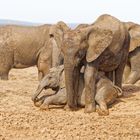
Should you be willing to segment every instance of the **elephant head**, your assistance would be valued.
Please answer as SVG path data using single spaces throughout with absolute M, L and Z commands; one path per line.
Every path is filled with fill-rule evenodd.
M 43 78 L 39 84 L 37 89 L 35 93 L 32 97 L 32 101 L 35 101 L 33 102 L 37 101 L 38 98 L 37 97 L 42 91 L 43 89 L 47 89 L 52 88 L 50 89 L 57 90 L 58 88 L 62 88 L 64 85 L 64 81 L 63 81 L 64 79 L 62 75 L 63 75 L 64 67 L 63 65 L 60 66 L 51 68 L 48 74 Z
M 68 107 L 73 108 L 77 107 L 77 97 L 78 81 L 78 77 L 80 69 L 82 63 L 91 64 L 92 61 L 95 65 L 96 64 L 97 60 L 102 54 L 106 49 L 108 49 L 113 52 L 114 50 L 118 52 L 117 48 L 114 47 L 110 48 L 111 44 L 115 44 L 114 46 L 118 46 L 115 43 L 117 42 L 121 42 L 121 46 L 123 41 L 118 41 L 121 37 L 124 39 L 124 33 L 122 37 L 122 35 L 120 32 L 120 30 L 122 27 L 119 20 L 109 15 L 101 15 L 95 22 L 95 23 L 90 26 L 89 27 L 77 30 L 72 30 L 65 33 L 63 43 L 64 47 L 63 45 L 62 51 L 64 56 L 65 79 L 66 84 L 67 98 L 68 104 L 67 102 Z
M 64 33 L 68 31 L 69 30 L 71 29 L 63 22 L 61 21 L 56 24 L 52 25 L 49 32 L 50 38 L 53 38 L 56 42 L 56 43 L 58 46 L 58 48 L 61 48 L 62 44 L 62 41 Z
M 48 44 L 49 47 L 50 45 L 52 49 L 53 47 L 52 54 L 52 61 L 53 59 L 52 63 L 52 67 L 54 67 L 62 64 L 63 62 L 63 57 L 61 52 L 62 44 L 62 40 L 64 33 L 68 31 L 69 30 L 71 29 L 63 22 L 61 21 L 59 22 L 58 23 L 51 26 L 49 33 L 50 38 Z

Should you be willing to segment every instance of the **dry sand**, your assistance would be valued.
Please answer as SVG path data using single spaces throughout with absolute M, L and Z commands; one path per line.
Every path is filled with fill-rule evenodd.
M 120 140 L 140 140 L 140 92 L 138 89 L 134 89 L 130 86 L 125 88 L 125 97 L 124 97 L 109 109 L 111 115 L 104 117 L 97 114 L 98 113 L 86 114 L 84 113 L 84 109 L 74 112 L 66 112 L 61 108 L 57 108 L 53 107 L 50 111 L 43 111 L 38 108 L 34 106 L 31 100 L 31 96 L 34 92 L 38 84 L 37 77 L 37 69 L 34 67 L 26 69 L 22 69 L 17 70 L 13 69 L 10 73 L 10 81 L 0 81 L 0 140 L 92 140 L 96 139 L 105 140 Z

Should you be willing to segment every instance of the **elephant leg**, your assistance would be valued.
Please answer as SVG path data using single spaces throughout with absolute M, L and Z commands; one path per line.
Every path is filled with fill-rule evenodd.
M 123 73 L 125 65 L 125 63 L 120 65 L 119 66 L 115 71 L 115 83 L 114 84 L 120 88 L 121 89 L 122 89 L 122 85 Z M 120 95 L 121 96 L 124 94 Z
M 123 51 L 122 49 L 123 53 L 121 59 L 121 61 L 118 67 L 115 71 L 115 85 L 116 85 L 121 88 L 122 88 L 122 84 L 123 74 L 125 66 L 127 63 L 127 61 L 129 56 L 127 55 L 129 55 L 130 41 L 130 36 L 131 35 L 127 34 L 123 45 Z
M 125 53 L 123 56 L 123 57 L 120 64 L 116 70 L 115 71 L 115 85 L 121 88 L 122 88 L 122 82 L 124 69 L 126 64 L 127 60 L 128 53 Z
M 105 73 L 106 77 L 112 81 L 112 83 L 114 79 L 113 78 L 113 71 L 109 72 L 107 72 Z
M 65 88 L 61 89 L 58 91 L 59 92 L 53 95 L 47 96 L 44 101 L 40 107 L 42 109 L 48 110 L 49 109 L 49 105 L 62 105 L 66 104 L 67 100 L 67 96 Z
M 140 72 L 138 71 L 131 71 L 131 72 L 125 83 L 128 84 L 135 84 L 140 78 Z
M 140 52 L 140 48 L 137 48 L 136 50 L 129 54 L 130 62 L 131 66 L 131 70 L 127 79 L 125 83 L 128 84 L 135 84 L 139 79 L 140 81 L 140 62 L 139 61 L 140 57 L 140 53 L 138 52 Z
M 119 66 L 115 71 L 115 85 L 121 88 L 122 88 L 122 84 L 123 70 L 123 66 Z
M 44 62 L 45 63 L 39 63 L 38 66 L 38 79 L 39 81 L 42 80 L 42 79 L 45 75 L 49 73 L 49 69 L 51 68 L 51 65 Z
M 83 92 L 85 92 L 82 94 L 85 94 L 85 111 L 86 113 L 90 113 L 96 110 L 94 109 L 96 108 L 95 105 L 95 83 L 97 71 L 95 67 L 92 63 L 88 63 L 85 70 L 84 81 L 85 79 L 85 87 Z
M 131 69 L 130 65 L 126 64 L 124 69 L 123 78 L 123 83 L 127 83 L 126 82 L 130 74 Z
M 10 72 L 7 72 L 0 74 L 1 80 L 8 80 L 8 73 Z
M 38 80 L 41 81 L 43 77 L 44 77 L 43 72 L 39 71 L 38 72 Z
M 3 80 L 8 80 L 8 77 L 10 69 L 13 67 L 13 54 L 11 53 L 7 53 L 6 56 L 4 52 L 0 52 L 0 61 L 1 59 L 0 66 L 0 79 Z
M 49 56 L 46 54 L 43 53 L 45 52 L 41 53 L 38 59 L 38 65 L 37 63 L 38 71 L 38 79 L 41 80 L 45 75 L 49 73 L 49 69 L 52 67 L 51 56 Z M 44 56 L 45 55 L 47 56 Z

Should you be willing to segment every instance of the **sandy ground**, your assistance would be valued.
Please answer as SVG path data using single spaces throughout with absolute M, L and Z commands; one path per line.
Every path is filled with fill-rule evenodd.
M 97 114 L 98 113 L 86 114 L 84 113 L 84 109 L 74 112 L 67 112 L 60 108 L 52 107 L 51 111 L 43 111 L 38 108 L 34 106 L 31 100 L 31 96 L 34 92 L 38 84 L 37 77 L 37 69 L 34 67 L 30 68 L 17 70 L 13 69 L 10 73 L 10 81 L 0 81 L 0 140 L 60 140 L 92 140 L 96 139 L 105 140 L 120 140 L 140 140 L 140 91 L 131 87 L 125 88 L 125 96 L 119 101 L 109 109 L 111 115 L 104 117 Z

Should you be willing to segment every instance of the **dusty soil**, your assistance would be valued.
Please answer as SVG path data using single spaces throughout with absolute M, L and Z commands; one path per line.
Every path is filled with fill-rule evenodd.
M 97 114 L 98 113 L 86 114 L 84 113 L 84 109 L 74 112 L 66 112 L 61 108 L 57 108 L 53 106 L 50 111 L 43 111 L 38 108 L 34 106 L 31 100 L 31 96 L 34 92 L 36 88 L 38 83 L 37 78 L 37 70 L 34 66 L 32 68 L 16 70 L 13 69 L 10 73 L 10 81 L 0 81 L 0 140 L 60 140 L 91 140 L 95 139 L 116 140 L 120 139 L 129 140 L 129 139 L 134 140 L 140 139 L 140 93 L 139 88 L 134 88 L 130 86 L 124 88 L 125 90 L 125 96 L 109 109 L 111 115 L 104 117 Z

